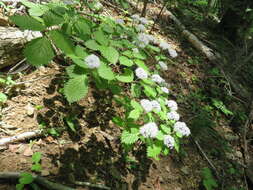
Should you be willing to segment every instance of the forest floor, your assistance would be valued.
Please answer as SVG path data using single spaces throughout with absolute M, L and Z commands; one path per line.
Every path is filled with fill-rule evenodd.
M 111 120 L 115 114 L 111 94 L 104 92 L 99 93 L 91 87 L 87 97 L 77 103 L 70 106 L 60 92 L 64 81 L 63 72 L 66 65 L 53 63 L 48 66 L 35 69 L 31 68 L 21 74 L 12 75 L 15 81 L 27 81 L 10 89 L 8 100 L 3 106 L 1 112 L 0 134 L 1 138 L 39 129 L 51 128 L 51 133 L 57 134 L 56 130 L 66 129 L 56 138 L 50 135 L 0 147 L 0 172 L 15 171 L 23 172 L 24 171 L 31 172 L 32 161 L 31 156 L 36 152 L 42 152 L 42 170 L 40 175 L 52 181 L 74 187 L 80 190 L 97 189 L 88 187 L 73 185 L 73 181 L 85 181 L 94 184 L 102 184 L 114 190 L 196 190 L 204 189 L 203 182 L 203 168 L 211 168 L 209 161 L 215 165 L 216 169 L 213 174 L 222 189 L 235 190 L 245 187 L 245 180 L 242 166 L 243 162 L 243 153 L 241 149 L 241 142 L 238 134 L 233 131 L 230 125 L 232 119 L 205 101 L 205 97 L 210 94 L 210 88 L 216 85 L 224 91 L 224 86 L 219 83 L 220 78 L 209 85 L 210 79 L 217 77 L 208 72 L 213 66 L 187 42 L 183 40 L 173 24 L 168 21 L 167 23 L 157 24 L 154 33 L 158 37 L 166 40 L 173 45 L 180 56 L 168 64 L 170 70 L 163 72 L 163 77 L 171 86 L 173 96 L 180 105 L 179 113 L 197 135 L 183 142 L 181 153 L 172 152 L 169 156 L 163 157 L 158 161 L 147 158 L 145 147 L 141 147 L 126 158 L 120 146 L 120 128 L 114 125 Z M 65 118 L 74 115 L 78 116 L 75 124 L 78 132 L 74 134 L 67 126 Z M 10 190 L 15 189 L 15 182 L 0 181 L 0 190 Z M 105 13 L 114 16 L 120 16 L 109 6 Z M 201 108 L 211 107 L 207 117 Z M 158 7 L 151 6 L 147 11 L 151 12 Z M 213 126 L 207 127 L 207 122 L 214 122 Z M 251 145 L 248 150 L 253 153 Z M 195 144 L 199 141 L 200 147 Z

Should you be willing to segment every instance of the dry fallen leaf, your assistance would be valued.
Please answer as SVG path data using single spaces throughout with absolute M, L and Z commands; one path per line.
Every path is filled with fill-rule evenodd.
M 18 150 L 20 146 L 20 144 L 13 144 L 15 145 L 10 144 L 8 147 L 10 151 L 10 152 L 14 153 L 18 152 Z
M 33 152 L 30 146 L 28 145 L 24 150 L 23 155 L 26 156 L 32 156 L 33 154 Z

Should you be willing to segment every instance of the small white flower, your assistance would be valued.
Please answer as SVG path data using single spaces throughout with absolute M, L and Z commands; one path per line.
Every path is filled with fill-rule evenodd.
M 167 114 L 168 119 L 178 121 L 180 119 L 180 115 L 175 111 L 172 111 L 168 113 Z
M 115 21 L 117 24 L 121 24 L 124 25 L 125 24 L 124 20 L 119 18 L 120 19 L 116 19 Z
M 156 124 L 157 123 L 151 122 L 149 123 L 148 123 L 144 125 L 140 128 L 140 133 L 146 138 L 150 138 L 148 137 L 152 138 L 155 138 L 157 136 L 158 132 L 158 128 Z
M 98 68 L 100 65 L 100 61 L 99 57 L 95 56 L 97 55 L 92 54 L 90 55 L 85 58 L 85 62 L 90 69 Z
M 145 111 L 145 112 L 149 112 L 153 110 L 153 107 L 152 102 L 146 99 L 142 99 L 140 102 L 140 103 L 142 107 Z
M 166 102 L 165 102 L 168 107 L 169 107 L 171 111 L 176 111 L 178 109 L 178 105 L 177 105 L 176 101 L 172 100 L 166 100 Z
M 137 40 L 137 44 L 139 47 L 143 47 L 143 48 L 147 45 L 149 44 L 149 35 L 143 33 L 139 33 L 141 34 L 138 34 L 137 38 L 138 42 Z
M 184 136 L 189 136 L 191 132 L 190 131 L 190 130 L 184 122 L 179 122 L 179 121 L 175 123 L 173 129 L 174 127 L 174 131 L 179 133 L 183 135 Z
M 168 67 L 163 61 L 159 61 L 158 63 L 162 70 L 166 71 L 167 69 L 168 71 Z
M 151 80 L 155 82 L 160 84 L 161 83 L 165 82 L 166 81 L 157 74 L 155 74 L 151 76 Z
M 169 89 L 165 87 L 161 87 L 161 89 L 164 93 L 168 94 L 169 93 Z
M 132 15 L 131 18 L 135 21 L 139 21 L 140 20 L 140 16 L 136 14 L 134 15 Z
M 159 102 L 155 100 L 151 101 L 152 106 L 154 110 L 159 111 L 157 112 L 161 111 L 161 107 Z
M 133 48 L 133 52 L 135 53 L 139 53 L 139 49 L 137 48 Z
M 173 137 L 169 135 L 165 135 L 164 138 L 164 143 L 168 148 L 172 149 L 174 147 L 175 143 L 175 141 Z
M 140 79 L 147 79 L 148 78 L 148 74 L 143 68 L 139 67 L 135 70 L 135 72 L 136 76 Z
M 146 28 L 144 25 L 140 24 L 139 24 L 135 27 L 138 32 L 143 32 L 147 29 Z
M 162 41 L 161 43 L 160 41 L 159 47 L 164 50 L 168 50 L 172 47 L 166 42 Z
M 174 58 L 178 56 L 177 52 L 175 52 L 177 51 L 171 48 L 169 48 L 168 51 L 171 57 Z
M 147 25 L 149 22 L 146 18 L 142 17 L 140 18 L 139 19 L 140 23 L 144 24 L 142 25 Z

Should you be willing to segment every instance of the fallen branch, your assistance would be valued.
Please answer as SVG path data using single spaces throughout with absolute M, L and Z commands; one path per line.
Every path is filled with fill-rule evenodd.
M 82 186 L 86 186 L 94 188 L 105 189 L 105 190 L 109 190 L 112 189 L 104 185 L 100 184 L 94 184 L 87 182 L 78 181 L 74 181 L 74 184 L 77 185 Z
M 5 145 L 11 143 L 18 142 L 16 141 L 21 141 L 23 140 L 32 138 L 37 137 L 42 135 L 42 134 L 41 130 L 34 130 L 36 131 L 29 132 L 25 132 L 21 134 L 10 137 L 8 137 L 0 139 L 0 146 Z
M 34 181 L 35 182 L 43 186 L 48 189 L 53 190 L 76 190 L 72 188 L 64 185 L 53 182 L 50 181 L 44 178 L 37 175 L 33 175 Z M 19 179 L 21 173 L 17 172 L 0 172 L 0 179 Z

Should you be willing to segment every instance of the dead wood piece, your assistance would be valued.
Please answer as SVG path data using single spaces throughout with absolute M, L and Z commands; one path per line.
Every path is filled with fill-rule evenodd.
M 0 27 L 0 69 L 14 64 L 18 62 L 23 59 L 22 47 L 23 48 L 25 43 L 35 38 L 40 37 L 41 37 L 41 33 L 39 32 L 34 32 L 26 30 L 27 31 L 22 31 L 17 28 L 11 27 Z
M 42 134 L 41 130 L 37 130 L 35 131 L 29 132 L 25 132 L 21 134 L 10 137 L 8 137 L 0 139 L 0 146 L 5 145 L 11 143 L 12 143 L 26 139 L 28 139 L 36 137 L 43 135 Z

